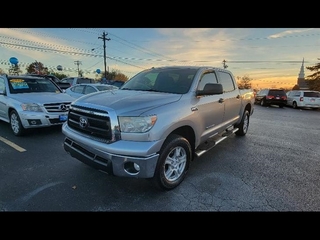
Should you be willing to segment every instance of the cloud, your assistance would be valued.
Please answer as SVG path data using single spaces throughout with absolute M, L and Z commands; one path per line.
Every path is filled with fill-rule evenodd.
M 41 62 L 45 62 L 48 64 L 63 60 L 66 57 L 62 54 L 47 54 L 51 51 L 44 50 L 49 49 L 64 51 L 78 51 L 78 49 L 74 48 L 73 45 L 69 45 L 70 41 L 62 40 L 58 38 L 53 38 L 44 34 L 38 29 L 35 31 L 32 29 L 17 28 L 19 29 L 0 28 L 0 40 L 6 44 L 1 45 L 9 49 L 11 54 L 13 55 L 17 54 L 26 59 L 26 61 L 32 61 L 37 60 Z M 70 56 L 68 57 L 76 59 L 76 56 Z
M 163 64 L 176 65 L 182 64 L 187 65 L 217 65 L 221 66 L 223 60 L 229 58 L 235 57 L 238 53 L 233 49 L 237 49 L 239 42 L 231 40 L 236 36 L 238 37 L 246 34 L 246 30 L 240 29 L 234 29 L 230 31 L 226 28 L 181 28 L 173 29 L 161 28 L 156 30 L 160 35 L 159 39 L 152 42 L 153 45 L 148 48 L 156 49 L 164 55 L 169 60 Z
M 268 38 L 273 38 L 273 39 L 277 38 L 281 38 L 289 36 L 295 34 L 299 33 L 306 32 L 313 30 L 313 28 L 308 28 L 310 29 L 300 29 L 288 30 L 275 34 L 269 36 Z

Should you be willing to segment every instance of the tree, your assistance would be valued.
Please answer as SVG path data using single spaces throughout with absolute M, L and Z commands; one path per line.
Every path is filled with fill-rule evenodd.
M 18 64 L 12 64 L 9 68 L 9 74 L 16 75 L 20 75 L 18 74 L 23 72 L 22 71 L 19 66 Z
M 110 72 L 107 72 L 107 80 L 117 80 L 124 81 L 124 82 L 128 80 L 128 77 L 120 72 L 121 71 L 114 70 Z M 101 71 L 101 78 L 105 76 L 103 71 L 102 73 Z
M 43 63 L 36 61 L 32 63 L 28 66 L 26 68 L 27 73 L 39 74 L 44 75 L 48 74 L 48 68 L 46 67 L 44 67 Z
M 317 65 L 311 66 L 309 66 L 305 68 L 315 73 L 309 75 L 306 77 L 306 81 L 308 85 L 309 89 L 314 90 L 320 91 L 320 63 L 315 64 Z M 320 58 L 317 59 L 320 60 Z
M 56 72 L 52 71 L 54 72 L 50 72 L 50 74 L 54 75 L 61 80 L 62 79 L 68 77 L 68 75 L 62 73 Z
M 128 80 L 128 77 L 125 75 L 119 72 L 120 73 L 117 73 L 114 79 L 115 80 L 124 81 L 124 82 Z
M 237 77 L 238 81 L 237 82 L 239 89 L 251 89 L 252 86 L 251 81 L 254 79 L 248 78 L 250 77 L 246 75 L 244 76 L 241 78 L 242 77 Z

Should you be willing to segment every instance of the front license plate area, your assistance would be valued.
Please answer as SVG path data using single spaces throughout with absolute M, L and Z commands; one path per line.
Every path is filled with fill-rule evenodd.
M 67 121 L 67 117 L 69 116 L 66 115 L 59 115 L 59 120 L 62 121 Z

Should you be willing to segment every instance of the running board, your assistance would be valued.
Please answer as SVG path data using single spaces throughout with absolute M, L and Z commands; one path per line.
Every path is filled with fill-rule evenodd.
M 198 158 L 199 157 L 210 150 L 218 144 L 239 130 L 239 128 L 235 128 L 231 130 L 226 130 L 226 131 L 219 135 L 217 135 L 207 140 L 206 142 L 202 144 L 196 149 L 195 154 Z

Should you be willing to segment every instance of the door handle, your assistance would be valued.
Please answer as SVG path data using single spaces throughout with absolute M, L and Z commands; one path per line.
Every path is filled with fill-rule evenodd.
M 223 103 L 224 101 L 223 97 L 222 99 L 221 97 L 219 100 L 219 103 Z

